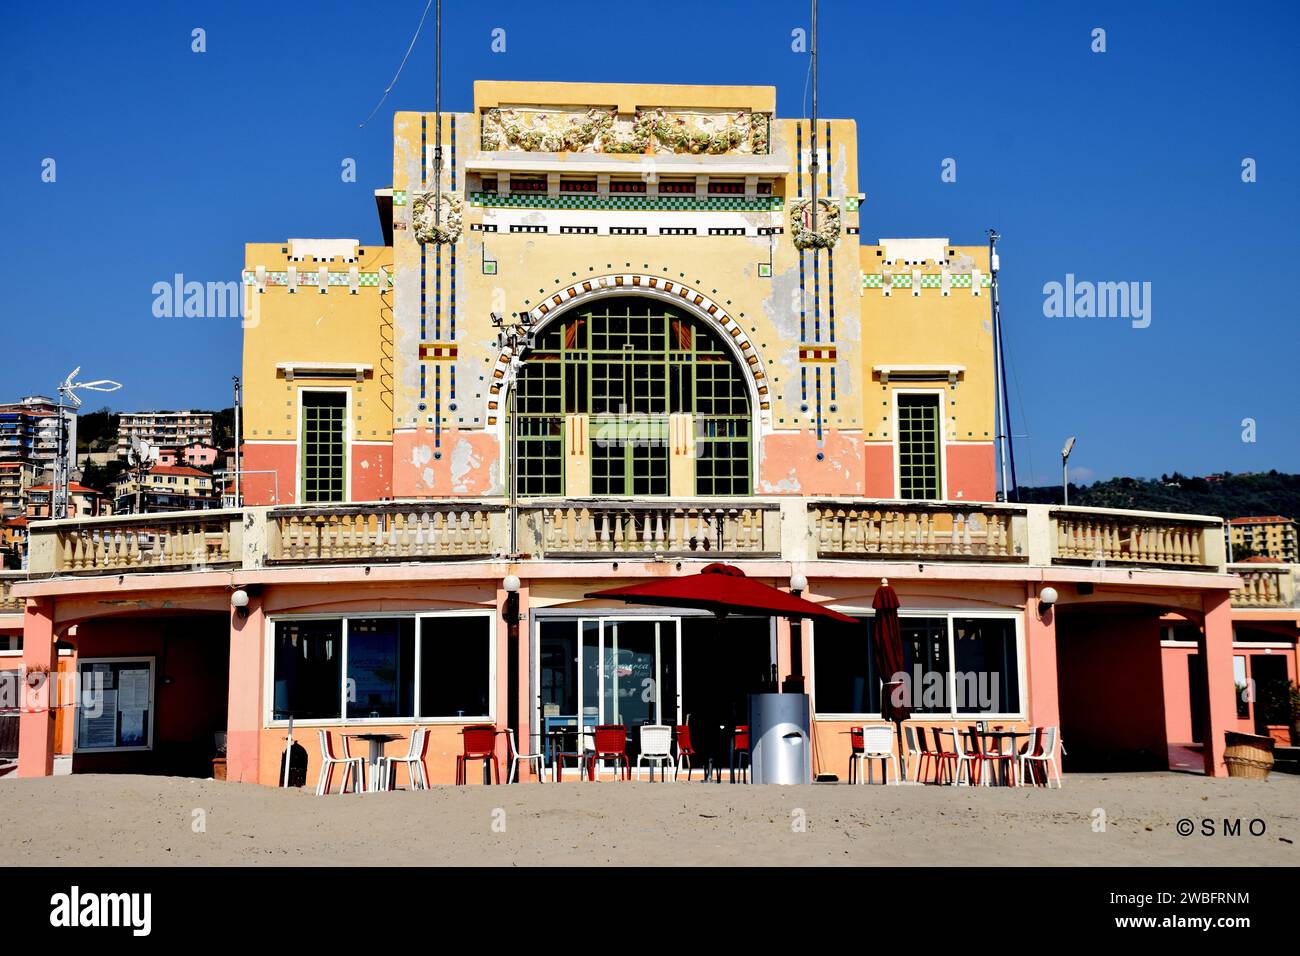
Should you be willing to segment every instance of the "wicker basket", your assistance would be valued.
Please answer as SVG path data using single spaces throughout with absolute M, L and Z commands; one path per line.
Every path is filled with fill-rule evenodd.
M 1265 780 L 1274 764 L 1273 748 L 1276 741 L 1269 737 L 1232 732 L 1226 732 L 1226 746 L 1224 760 L 1230 777 Z

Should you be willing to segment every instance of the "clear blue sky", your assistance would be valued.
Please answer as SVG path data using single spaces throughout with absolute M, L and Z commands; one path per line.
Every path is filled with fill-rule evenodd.
M 1005 313 L 1022 484 L 1056 482 L 1062 438 L 1077 433 L 1079 478 L 1268 469 L 1300 471 L 1294 226 L 1299 218 L 1297 3 L 1080 3 L 874 4 L 823 2 L 820 113 L 859 121 L 863 236 L 949 236 L 955 243 L 981 243 L 989 225 L 1001 230 Z M 72 365 L 124 382 L 115 408 L 228 406 L 241 343 L 236 319 L 155 319 L 151 288 L 178 273 L 199 281 L 233 279 L 242 265 L 243 243 L 306 236 L 380 237 L 370 191 L 389 184 L 391 112 L 433 108 L 432 17 L 389 101 L 364 130 L 358 127 L 393 76 L 424 2 L 232 3 L 5 3 L 0 11 L 0 219 L 10 240 L 0 314 L 4 327 L 0 396 L 52 391 Z M 791 30 L 808 24 L 806 3 L 470 3 L 446 1 L 444 108 L 469 109 L 474 78 L 702 83 L 774 84 L 782 116 L 801 116 L 808 57 L 791 52 Z M 1086 280 L 1152 282 L 1151 325 L 1139 330 L 1123 319 L 1044 318 L 1042 286 L 1069 273 Z M 1241 182 L 1242 158 L 1258 161 L 1258 183 Z M 357 159 L 358 182 L 340 181 L 342 158 Z M 1093 27 L 1107 30 L 1105 54 L 1090 52 Z M 206 29 L 207 53 L 190 52 L 194 27 Z M 491 52 L 491 30 L 506 29 L 507 53 Z M 57 183 L 40 181 L 45 157 L 57 160 Z M 941 183 L 941 162 L 957 160 L 957 182 Z M 1240 440 L 1246 417 L 1257 421 L 1257 442 Z

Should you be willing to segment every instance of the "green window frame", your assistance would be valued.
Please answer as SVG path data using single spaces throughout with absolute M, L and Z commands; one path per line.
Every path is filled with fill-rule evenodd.
M 301 501 L 306 503 L 346 501 L 347 437 L 347 417 L 348 393 L 344 391 L 314 391 L 304 390 L 301 394 Z
M 899 498 L 913 500 L 935 500 L 941 498 L 942 478 L 940 415 L 942 395 L 937 393 L 898 393 L 897 398 L 897 437 Z
M 752 486 L 751 399 L 738 361 L 711 329 L 682 311 L 652 298 L 612 297 L 570 312 L 541 334 L 523 363 L 516 387 L 516 453 L 519 493 L 526 496 L 559 496 L 564 494 L 564 416 L 572 414 L 589 415 L 592 494 L 615 496 L 664 496 L 669 492 L 668 415 L 691 413 L 696 431 L 695 494 L 703 496 L 749 495 Z

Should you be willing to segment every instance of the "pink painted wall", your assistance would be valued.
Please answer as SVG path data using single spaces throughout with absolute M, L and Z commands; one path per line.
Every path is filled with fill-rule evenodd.
M 893 498 L 895 494 L 893 445 L 876 442 L 864 444 L 864 494 L 871 498 Z
M 952 499 L 987 502 L 996 500 L 996 458 L 993 445 L 956 442 L 946 446 L 947 474 L 947 496 Z
M 393 448 L 391 444 L 380 445 L 354 444 L 352 448 L 351 483 L 351 500 L 359 502 L 366 501 L 376 501 L 392 497 L 392 472 Z
M 414 432 L 399 432 L 394 434 L 392 454 L 392 494 L 396 497 L 421 497 L 488 496 L 501 494 L 504 488 L 499 444 L 494 434 L 482 432 L 462 432 L 453 428 L 443 431 L 437 445 L 433 430 L 422 428 Z
M 755 492 L 761 495 L 864 495 L 864 453 L 861 433 L 825 430 L 823 442 L 819 447 L 815 431 L 770 434 L 763 440 Z
M 252 506 L 279 504 L 290 504 L 296 502 L 296 474 L 297 448 L 295 444 L 246 443 L 243 447 L 242 462 L 245 473 L 241 478 L 241 488 L 245 505 Z M 275 471 L 278 476 L 278 490 L 275 477 L 268 474 L 246 474 L 255 471 Z M 275 496 L 277 489 L 280 498 L 277 503 Z

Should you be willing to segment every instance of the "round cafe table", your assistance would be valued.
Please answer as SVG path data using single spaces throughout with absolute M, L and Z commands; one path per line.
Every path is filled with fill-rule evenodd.
M 366 785 L 363 792 L 374 792 L 381 789 L 381 782 L 377 779 L 386 744 L 395 740 L 405 739 L 403 735 L 386 733 L 364 733 L 343 735 L 352 739 L 363 740 L 367 742 L 368 746 Z

